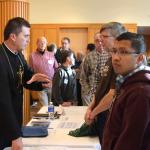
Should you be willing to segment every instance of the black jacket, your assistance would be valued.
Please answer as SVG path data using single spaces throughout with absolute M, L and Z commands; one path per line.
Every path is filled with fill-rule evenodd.
M 60 66 L 56 72 L 53 79 L 52 94 L 52 98 L 55 105 L 58 105 L 63 103 L 64 102 L 69 102 L 67 101 L 75 102 L 77 98 L 76 97 L 76 82 L 75 71 L 70 68 L 65 68 L 64 66 Z
M 20 53 L 19 52 L 18 56 L 12 53 L 8 50 L 4 44 L 3 44 L 1 45 L 0 46 L 0 71 L 1 69 L 0 76 L 0 149 L 4 149 L 3 145 L 10 146 L 9 144 L 10 144 L 12 140 L 16 139 L 22 135 L 21 130 L 22 121 L 23 99 L 23 86 L 29 89 L 40 90 L 42 90 L 42 86 L 41 83 L 35 83 L 28 85 L 25 83 L 32 77 L 33 73 L 28 67 L 26 62 L 22 54 Z M 23 84 L 21 84 L 21 82 L 18 77 L 18 70 L 17 70 L 19 66 L 23 66 L 22 67 L 24 71 L 22 80 Z M 8 145 L 5 143 L 9 143 Z

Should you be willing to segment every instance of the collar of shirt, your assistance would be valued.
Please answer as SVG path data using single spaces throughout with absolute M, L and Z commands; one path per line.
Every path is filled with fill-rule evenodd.
M 142 70 L 150 70 L 150 67 L 143 65 L 141 65 L 139 66 L 131 72 L 125 76 L 119 75 L 116 77 L 116 89 L 119 90 L 121 86 L 126 79 L 131 76 L 137 72 L 141 71 Z
M 4 42 L 4 44 L 11 53 L 15 55 L 18 55 L 18 52 L 13 52 Z
M 106 49 L 99 49 L 101 50 L 95 49 L 97 54 L 106 55 L 108 55 L 110 58 L 111 56 Z
M 66 50 L 61 47 L 60 48 L 60 51 L 64 50 Z M 68 50 L 69 51 L 71 51 L 70 47 Z
M 96 49 L 95 49 L 97 53 L 102 53 L 104 51 L 100 48 Z
M 37 49 L 37 51 L 38 53 L 43 55 L 45 52 L 45 50 L 43 51 Z

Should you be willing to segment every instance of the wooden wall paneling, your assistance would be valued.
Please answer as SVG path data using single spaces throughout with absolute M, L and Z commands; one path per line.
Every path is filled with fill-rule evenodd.
M 75 24 L 71 24 L 68 23 L 64 24 L 58 24 L 56 25 L 60 28 L 67 28 L 65 29 L 69 28 L 73 28 L 71 29 L 76 28 L 74 29 L 82 28 L 86 28 L 91 24 L 85 24 L 83 23 L 79 24 L 81 23 Z
M 90 26 L 89 24 L 88 33 L 88 43 L 94 43 L 94 37 L 95 33 L 99 32 L 100 30 L 101 24 L 91 24 Z
M 35 51 L 37 47 L 36 43 L 38 38 L 42 36 L 46 36 L 44 34 L 44 29 L 40 29 L 36 28 L 35 29 L 31 29 L 31 33 L 30 42 L 30 55 L 31 53 L 31 52 Z
M 124 24 L 124 25 L 128 30 L 128 31 L 136 33 L 137 31 L 137 25 L 135 24 Z
M 147 51 L 145 52 L 147 52 L 147 56 L 150 57 L 150 35 L 143 35 L 146 43 L 146 47 Z
M 56 28 L 57 34 L 57 41 L 56 44 L 58 48 L 59 46 L 59 42 L 60 38 L 59 33 L 60 29 L 58 24 Z
M 94 43 L 94 32 L 95 32 L 92 28 L 88 28 L 88 43 Z
M 55 43 L 57 46 L 58 41 L 57 28 L 47 28 L 49 29 L 45 29 L 45 37 L 47 38 L 48 44 Z

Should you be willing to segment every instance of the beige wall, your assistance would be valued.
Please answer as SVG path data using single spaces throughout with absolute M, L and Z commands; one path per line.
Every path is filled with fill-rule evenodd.
M 150 26 L 150 1 L 148 0 L 30 0 L 30 22 L 33 24 L 38 23 L 103 23 L 111 21 L 118 21 L 124 23 L 137 23 L 138 26 Z

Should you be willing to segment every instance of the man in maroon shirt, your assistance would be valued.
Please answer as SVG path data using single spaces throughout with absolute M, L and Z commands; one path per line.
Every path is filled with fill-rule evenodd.
M 149 93 L 150 87 L 150 68 L 144 65 L 145 57 L 144 53 L 145 51 L 145 45 L 143 36 L 135 33 L 126 32 L 119 36 L 116 40 L 114 47 L 111 51 L 112 57 L 112 62 L 114 70 L 118 75 L 116 79 L 116 96 L 113 101 L 113 105 L 110 110 L 110 111 L 105 128 L 103 138 L 102 146 L 102 150 L 150 150 L 150 91 Z

